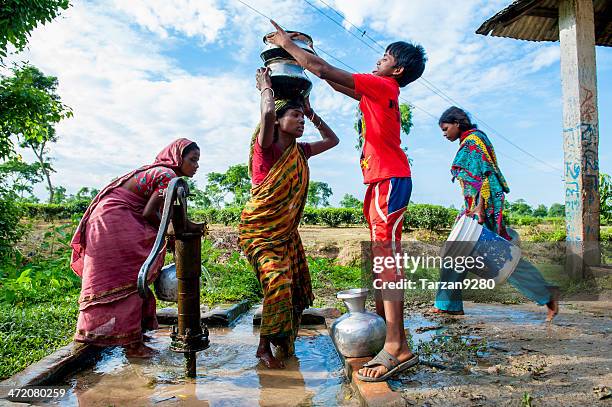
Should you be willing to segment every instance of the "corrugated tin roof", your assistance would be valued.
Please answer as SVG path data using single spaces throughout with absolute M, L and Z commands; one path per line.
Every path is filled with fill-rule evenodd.
M 517 0 L 483 23 L 476 32 L 480 34 L 534 41 L 559 41 L 558 16 L 559 0 Z M 596 45 L 607 46 L 612 46 L 612 0 L 593 0 L 595 17 L 595 23 Z

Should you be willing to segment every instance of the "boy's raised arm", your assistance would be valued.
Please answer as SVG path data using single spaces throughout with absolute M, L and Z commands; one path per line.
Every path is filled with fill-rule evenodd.
M 333 89 L 350 97 L 356 100 L 361 100 L 361 96 L 356 93 L 355 90 L 338 84 L 330 80 L 326 80 L 326 81 Z
M 353 77 L 351 73 L 333 66 L 321 58 L 317 56 L 305 51 L 292 42 L 292 37 L 286 32 L 276 23 L 272 20 L 270 20 L 273 26 L 276 28 L 277 32 L 268 36 L 267 39 L 268 42 L 279 46 L 286 50 L 301 66 L 315 75 L 320 78 L 352 90 L 355 88 Z M 343 93 L 348 94 L 338 89 L 335 89 Z

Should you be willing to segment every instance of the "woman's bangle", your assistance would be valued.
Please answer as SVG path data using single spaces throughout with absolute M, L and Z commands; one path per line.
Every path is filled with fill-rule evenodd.
M 269 87 L 266 87 L 260 91 L 260 94 L 263 95 L 263 92 L 267 90 L 270 90 L 272 92 L 272 96 L 274 99 L 274 92 L 273 88 Z

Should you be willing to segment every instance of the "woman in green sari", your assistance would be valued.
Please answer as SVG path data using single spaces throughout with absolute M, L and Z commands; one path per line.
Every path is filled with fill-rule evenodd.
M 461 187 L 464 200 L 464 208 L 460 215 L 473 216 L 485 227 L 509 241 L 514 240 L 508 233 L 503 216 L 503 210 L 505 195 L 509 190 L 507 183 L 499 168 L 493 147 L 486 134 L 477 128 L 476 124 L 472 123 L 467 113 L 458 107 L 453 106 L 446 110 L 438 121 L 445 138 L 451 142 L 459 140 L 460 145 L 452 164 L 451 171 L 453 181 L 458 180 Z M 551 321 L 558 312 L 558 288 L 548 284 L 538 269 L 528 261 L 521 259 L 507 281 L 526 297 L 540 305 L 547 305 L 547 321 Z M 436 296 L 435 305 L 430 312 L 442 314 L 460 315 L 464 313 L 461 289 L 440 289 Z M 460 273 L 444 267 L 441 271 L 441 281 L 452 282 L 462 281 L 468 273 Z

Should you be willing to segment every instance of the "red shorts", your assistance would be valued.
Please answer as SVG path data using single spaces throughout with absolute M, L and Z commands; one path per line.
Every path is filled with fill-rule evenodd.
M 411 177 L 404 178 L 392 178 L 369 184 L 364 201 L 364 215 L 370 228 L 373 254 L 374 257 L 389 256 L 395 257 L 401 250 L 401 239 L 403 219 L 410 198 L 412 187 Z M 404 275 L 397 267 L 392 274 L 388 270 L 380 276 L 386 281 L 396 280 L 396 276 Z

